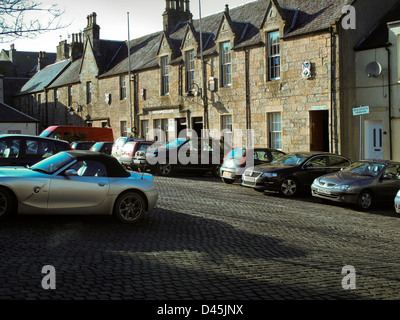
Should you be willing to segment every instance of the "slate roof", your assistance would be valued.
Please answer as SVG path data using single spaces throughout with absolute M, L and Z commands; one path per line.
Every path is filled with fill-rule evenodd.
M 400 3 L 398 3 L 380 20 L 360 42 L 360 43 L 355 46 L 355 50 L 358 51 L 373 49 L 383 47 L 385 47 L 389 40 L 389 34 L 388 30 L 387 23 L 396 21 L 400 20 Z
M 9 122 L 14 123 L 28 123 L 39 122 L 38 120 L 4 103 L 0 103 L 0 122 L 5 123 Z
M 80 78 L 79 73 L 82 61 L 82 57 L 72 62 L 67 69 L 54 80 L 48 87 L 50 89 L 59 87 L 69 85 L 80 82 Z
M 31 73 L 37 71 L 39 52 L 15 51 L 14 61 L 14 65 L 18 67 L 13 67 L 10 58 L 10 50 L 2 50 L 0 65 L 2 65 L 1 69 L 1 73 L 6 76 L 13 77 L 27 77 Z M 56 53 L 46 53 L 47 63 L 48 65 L 54 63 L 56 59 Z
M 309 33 L 323 31 L 331 27 L 331 22 L 342 16 L 342 7 L 352 1 L 348 0 L 259 0 L 229 9 L 229 22 L 236 36 L 236 42 L 233 49 L 262 44 L 262 37 L 259 30 L 262 25 L 269 3 L 273 3 L 285 22 L 286 30 L 284 39 Z M 158 52 L 161 41 L 164 35 L 164 30 L 129 41 L 131 69 L 135 71 L 158 67 Z M 67 61 L 62 67 L 55 64 L 42 70 L 25 85 L 22 92 L 31 92 L 43 90 L 47 85 L 51 88 L 79 82 L 79 67 L 82 60 L 78 59 L 71 64 L 62 75 L 58 76 L 62 69 L 67 66 Z M 129 64 L 127 42 L 102 40 L 100 46 L 101 54 L 97 60 L 101 78 L 127 73 Z M 210 55 L 216 52 L 215 38 L 222 20 L 227 15 L 224 11 L 202 18 L 203 46 L 203 55 Z M 175 54 L 173 62 L 178 62 L 181 58 L 180 46 L 185 35 L 188 22 L 183 22 L 176 25 L 174 30 L 167 36 Z M 195 37 L 199 40 L 199 20 L 193 20 L 193 26 L 197 33 Z
M 54 81 L 57 77 L 71 62 L 70 60 L 64 60 L 48 66 L 36 73 L 22 88 L 20 94 L 39 92 L 43 91 L 46 87 Z
M 331 22 L 342 16 L 342 7 L 351 1 L 347 0 L 271 0 L 276 6 L 279 13 L 286 22 L 288 29 L 283 39 L 321 31 L 331 28 Z M 260 44 L 262 40 L 259 30 L 263 22 L 269 2 L 269 0 L 259 0 L 229 9 L 229 15 L 231 19 L 234 30 L 237 34 L 241 34 L 233 49 Z M 158 47 L 163 35 L 163 30 L 131 41 L 131 62 L 132 70 L 142 70 L 147 68 L 158 67 L 158 60 L 157 53 Z M 203 46 L 203 54 L 208 55 L 216 52 L 214 38 L 218 31 L 224 11 L 208 16 L 202 18 Z M 114 62 L 107 69 L 101 77 L 105 77 L 128 72 L 128 67 L 127 50 L 121 50 L 121 53 L 116 56 Z M 187 22 L 183 22 L 178 24 L 169 36 L 175 43 L 179 44 L 185 36 Z M 199 33 L 199 20 L 193 20 L 194 29 Z

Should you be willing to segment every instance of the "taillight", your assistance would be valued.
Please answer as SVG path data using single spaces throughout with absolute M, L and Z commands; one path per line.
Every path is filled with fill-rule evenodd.
M 245 165 L 246 161 L 246 157 L 247 153 L 246 151 L 243 155 L 239 164 L 240 167 L 241 165 L 241 167 Z

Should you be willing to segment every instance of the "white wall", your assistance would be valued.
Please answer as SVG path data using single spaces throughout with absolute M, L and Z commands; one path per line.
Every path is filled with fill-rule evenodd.
M 20 134 L 37 135 L 37 124 L 35 123 L 0 123 L 0 134 Z

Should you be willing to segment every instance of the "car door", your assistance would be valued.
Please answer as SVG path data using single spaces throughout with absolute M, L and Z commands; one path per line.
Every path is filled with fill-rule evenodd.
M 319 155 L 313 157 L 308 160 L 303 164 L 301 172 L 299 176 L 301 177 L 301 181 L 304 186 L 310 186 L 315 179 L 327 173 L 330 171 L 328 165 L 329 164 L 328 160 L 328 156 L 324 155 Z
M 385 201 L 394 201 L 397 192 L 400 188 L 400 165 L 396 164 L 392 164 L 388 166 L 380 177 L 377 184 L 377 189 L 378 199 Z
M 96 213 L 103 213 L 101 210 L 109 190 L 109 180 L 107 176 L 105 166 L 100 162 L 92 160 L 79 161 L 58 175 L 54 176 L 50 183 L 48 210 L 56 210 L 60 213 L 76 212 L 78 210 L 85 214 Z

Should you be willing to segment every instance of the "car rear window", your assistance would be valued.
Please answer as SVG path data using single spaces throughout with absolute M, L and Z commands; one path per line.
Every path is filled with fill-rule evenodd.
M 124 151 L 122 152 L 133 152 L 134 148 L 135 148 L 136 142 L 129 142 L 125 144 L 122 150 Z
M 226 155 L 226 159 L 241 159 L 245 153 L 247 151 L 244 149 L 233 149 Z

